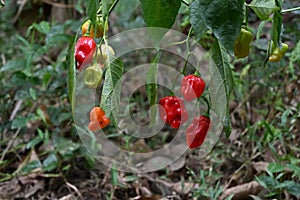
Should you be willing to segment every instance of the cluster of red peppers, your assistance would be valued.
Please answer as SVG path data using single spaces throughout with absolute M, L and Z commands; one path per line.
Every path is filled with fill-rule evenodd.
M 159 100 L 160 107 L 159 108 L 160 118 L 167 124 L 176 129 L 177 129 L 188 120 L 188 114 L 184 105 L 184 101 L 182 98 L 175 96 L 167 96 Z M 204 116 L 195 117 L 192 122 L 189 126 L 186 131 L 186 142 L 190 149 L 200 147 L 204 141 L 210 126 L 210 121 L 209 117 L 202 115 Z M 186 101 L 191 101 L 197 98 L 201 97 L 205 89 L 206 85 L 204 81 L 201 77 L 194 75 L 187 75 L 182 79 L 181 88 L 181 93 Z
M 79 38 L 75 46 L 75 52 L 76 68 L 80 71 L 84 69 L 84 81 L 87 87 L 92 88 L 97 88 L 102 78 L 103 73 L 101 68 L 105 65 L 107 57 L 106 52 L 115 55 L 112 47 L 101 44 L 97 52 L 97 45 L 94 38 L 98 38 L 103 36 L 103 21 L 97 19 L 97 21 L 94 25 L 89 19 L 81 26 L 82 33 L 82 37 Z M 159 100 L 160 108 L 159 106 L 160 117 L 165 123 L 170 125 L 173 128 L 177 129 L 188 120 L 188 113 L 184 105 L 184 100 L 191 101 L 197 98 L 200 98 L 204 91 L 206 86 L 205 82 L 201 77 L 194 75 L 188 75 L 183 78 L 181 85 L 181 92 L 183 98 L 175 96 L 167 96 Z M 201 146 L 205 139 L 210 125 L 210 119 L 206 116 L 200 116 L 194 118 L 192 122 L 186 130 L 186 142 L 189 147 L 194 148 Z M 106 116 L 104 111 L 99 107 L 94 107 L 90 112 L 90 122 L 88 126 L 90 131 L 96 131 L 105 128 L 110 123 L 110 119 Z M 101 64 L 92 64 L 95 62 L 99 63 Z
M 84 68 L 84 82 L 87 87 L 96 89 L 101 82 L 103 73 L 102 68 L 104 67 L 107 57 L 106 46 L 108 46 L 108 50 L 110 54 L 114 54 L 113 49 L 109 46 L 103 44 L 98 48 L 94 38 L 98 38 L 103 37 L 104 33 L 103 23 L 103 19 L 97 16 L 96 23 L 93 23 L 89 20 L 85 21 L 81 27 L 82 32 L 82 36 L 77 40 L 75 47 L 75 54 L 76 68 L 80 73 Z M 104 111 L 98 106 L 92 108 L 90 112 L 90 122 L 87 128 L 91 131 L 96 131 L 100 129 L 104 128 L 110 123 L 110 119 L 106 116 Z M 106 26 L 106 31 L 108 30 L 108 26 Z

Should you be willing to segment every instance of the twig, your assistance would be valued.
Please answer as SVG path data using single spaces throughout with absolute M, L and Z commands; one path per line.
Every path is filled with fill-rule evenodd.
M 77 188 L 77 187 L 70 183 L 66 181 L 66 185 L 77 193 L 81 200 L 82 199 L 83 199 L 82 195 L 81 194 Z
M 16 105 L 10 116 L 9 121 L 12 121 L 14 118 L 16 114 L 20 108 L 20 107 L 23 102 L 23 100 L 19 100 Z M 7 132 L 9 130 L 5 129 L 4 128 L 3 134 L 3 138 L 4 136 Z
M 4 54 L 1 54 L 2 64 L 3 65 L 7 64 L 6 63 L 6 58 Z
M 6 154 L 13 144 L 19 133 L 21 129 L 20 127 L 18 130 L 17 128 L 17 130 L 13 137 L 9 142 L 7 146 L 3 152 L 0 160 L 1 163 L 4 159 Z
M 16 114 L 20 108 L 23 102 L 23 100 L 19 100 L 16 105 L 14 109 L 11 114 L 11 115 L 9 119 L 9 121 L 11 121 L 15 118 Z
M 300 7 L 297 7 L 293 8 L 282 10 L 282 13 L 290 12 L 298 10 L 300 10 Z
M 119 1 L 120 0 L 116 0 L 116 2 L 115 0 L 113 4 L 110 8 L 108 14 L 110 14 L 113 10 Z
M 23 9 L 27 1 L 28 0 L 23 0 L 20 4 L 20 6 L 18 10 L 17 14 L 14 18 L 13 20 L 13 24 L 15 24 L 19 17 L 22 12 Z

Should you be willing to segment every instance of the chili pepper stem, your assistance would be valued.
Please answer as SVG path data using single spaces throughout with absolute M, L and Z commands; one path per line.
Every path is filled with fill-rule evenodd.
M 207 105 L 207 110 L 205 114 L 203 115 L 209 118 L 210 114 L 210 105 L 208 100 L 205 96 L 201 96 L 204 100 Z
M 292 8 L 283 10 L 282 11 L 281 13 L 292 12 L 293 11 L 300 10 L 300 7 L 294 7 L 296 8 Z
M 112 12 L 119 1 L 120 0 L 116 0 L 116 2 L 115 0 L 112 6 L 111 6 L 108 13 L 110 14 Z
M 194 73 L 195 76 L 200 76 L 201 75 L 199 71 L 196 69 Z
M 187 66 L 188 60 L 191 54 L 191 52 L 189 48 L 188 41 L 189 38 L 192 32 L 192 28 L 190 28 L 187 38 L 185 42 L 186 42 L 186 47 L 188 51 L 187 58 L 186 56 L 184 67 L 181 73 L 185 76 L 186 75 L 185 72 Z

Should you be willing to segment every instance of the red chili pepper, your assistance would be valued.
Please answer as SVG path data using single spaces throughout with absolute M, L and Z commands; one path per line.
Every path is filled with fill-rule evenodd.
M 181 87 L 181 92 L 184 97 L 185 100 L 190 101 L 201 96 L 205 89 L 206 84 L 202 78 L 194 75 L 187 75 L 189 76 L 185 76 L 182 80 Z
M 210 124 L 210 120 L 208 117 L 204 116 L 199 116 L 201 117 L 195 117 L 189 127 L 187 128 L 186 133 L 186 142 L 190 149 L 195 148 L 196 148 L 202 145 L 204 141 L 206 136 L 209 129 Z
M 110 122 L 109 118 L 106 116 L 104 111 L 99 107 L 94 107 L 90 112 L 90 122 L 88 126 L 89 130 L 93 131 L 97 131 L 98 130 L 106 127 Z
M 81 37 L 81 39 L 80 37 L 75 46 L 75 50 L 76 68 L 80 71 L 81 71 L 83 67 L 91 63 L 95 49 L 96 49 L 96 44 L 93 38 L 85 36 Z
M 182 100 L 181 98 L 174 96 L 168 96 L 161 99 L 160 99 L 159 103 L 161 106 L 159 107 L 160 117 L 164 122 L 168 124 L 172 127 L 176 129 L 178 129 L 181 124 L 185 123 L 188 119 L 188 114 L 184 106 L 183 98 Z

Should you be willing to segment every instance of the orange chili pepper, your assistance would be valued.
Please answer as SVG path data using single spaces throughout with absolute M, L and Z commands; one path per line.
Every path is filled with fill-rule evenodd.
M 94 131 L 96 131 L 100 129 L 104 128 L 110 123 L 110 119 L 106 116 L 104 111 L 99 107 L 94 107 L 90 112 L 90 122 L 88 126 L 89 130 Z

